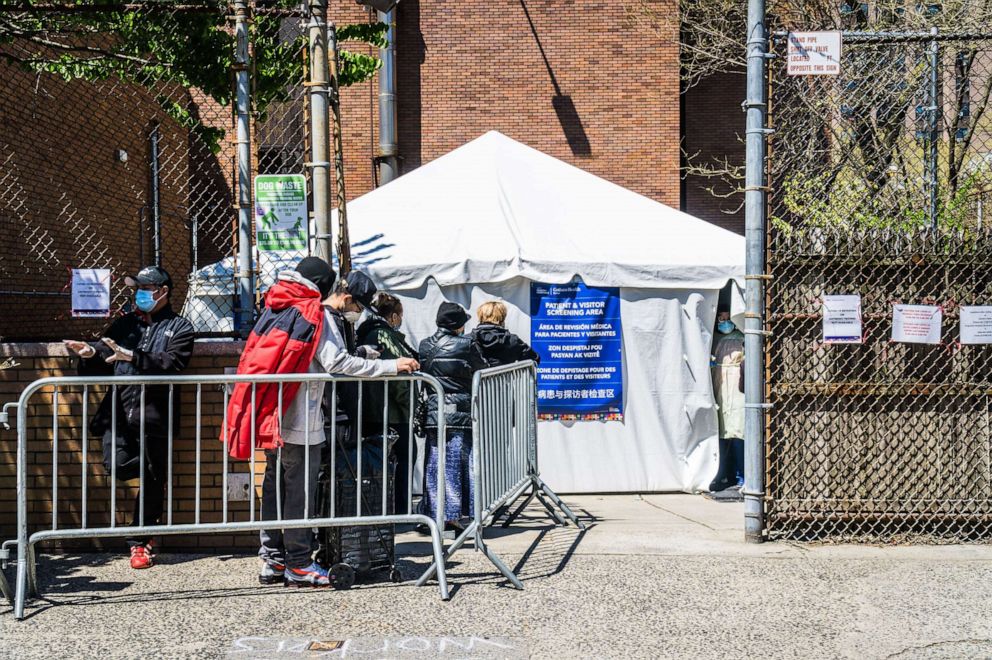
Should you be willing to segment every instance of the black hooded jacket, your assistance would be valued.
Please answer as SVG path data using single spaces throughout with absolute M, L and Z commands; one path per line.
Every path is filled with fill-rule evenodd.
M 79 372 L 82 376 L 105 375 L 124 376 L 147 375 L 177 375 L 187 367 L 192 356 L 194 341 L 194 328 L 188 320 L 174 312 L 169 305 L 149 317 L 136 312 L 126 314 L 113 323 L 104 335 L 125 349 L 134 350 L 133 361 L 120 361 L 109 364 L 105 361 L 113 352 L 102 342 L 91 343 L 97 354 L 91 359 L 80 359 Z M 164 438 L 168 431 L 169 386 L 165 385 L 145 387 L 144 416 L 145 432 L 150 436 Z M 141 385 L 117 386 L 117 415 L 118 433 L 128 428 L 138 432 L 141 425 Z M 91 433 L 101 435 L 111 428 L 113 389 L 109 388 L 90 424 Z M 178 434 L 179 390 L 177 385 L 173 397 L 174 432 Z
M 449 427 L 470 428 L 472 424 L 471 415 L 471 393 L 473 376 L 476 371 L 488 367 L 478 345 L 469 336 L 458 335 L 453 331 L 441 328 L 432 336 L 422 341 L 419 348 L 421 371 L 438 379 L 441 383 L 445 393 L 444 409 L 445 413 L 445 422 Z M 428 398 L 427 426 L 437 427 L 437 413 L 438 407 L 436 395 L 431 394 Z
M 478 326 L 471 335 L 476 344 L 478 344 L 489 367 L 499 366 L 529 360 L 539 363 L 539 356 L 528 344 L 502 326 L 488 323 L 483 323 Z

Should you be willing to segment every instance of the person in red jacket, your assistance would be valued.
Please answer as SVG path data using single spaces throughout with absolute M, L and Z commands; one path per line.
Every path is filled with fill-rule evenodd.
M 266 293 L 266 306 L 250 336 L 238 368 L 238 373 L 324 373 L 360 376 L 376 376 L 412 372 L 420 367 L 414 359 L 372 360 L 347 353 L 345 341 L 330 315 L 330 307 L 340 313 L 361 312 L 361 303 L 340 289 L 332 295 L 336 275 L 327 263 L 311 256 L 300 262 L 295 271 L 282 271 L 276 284 Z M 322 405 L 324 382 L 299 386 L 283 385 L 281 420 L 278 415 L 279 385 L 255 387 L 255 414 L 251 415 L 251 386 L 236 388 L 228 407 L 228 425 L 223 438 L 233 456 L 248 457 L 251 452 L 251 429 L 254 421 L 256 445 L 266 450 L 266 468 L 262 490 L 262 520 L 278 520 L 280 498 L 282 519 L 300 519 L 316 513 L 316 493 L 321 452 L 325 437 Z M 260 532 L 262 567 L 258 580 L 263 584 L 283 583 L 289 586 L 328 586 L 328 572 L 314 561 L 312 529 L 273 529 Z M 276 479 L 280 453 L 282 474 Z M 277 481 L 281 481 L 282 492 L 277 491 Z

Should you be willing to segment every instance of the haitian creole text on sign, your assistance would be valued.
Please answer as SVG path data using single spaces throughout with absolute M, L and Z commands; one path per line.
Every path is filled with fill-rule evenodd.
M 306 194 L 306 181 L 304 175 L 257 175 L 255 179 L 255 202 L 257 246 L 260 251 L 304 250 L 307 246 L 307 228 L 308 208 Z
M 895 304 L 893 310 L 892 341 L 896 342 L 928 344 L 939 344 L 941 340 L 942 310 L 939 306 Z
M 111 289 L 111 269 L 73 269 L 71 277 L 71 316 L 77 318 L 106 318 L 110 317 Z
M 861 295 L 823 295 L 823 342 L 827 344 L 838 343 L 846 343 L 859 344 L 863 342 L 862 331 Z
M 564 285 L 531 283 L 531 342 L 541 359 L 538 371 L 538 411 L 541 419 L 577 420 L 623 420 L 622 334 L 619 287 L 588 287 L 579 281 Z

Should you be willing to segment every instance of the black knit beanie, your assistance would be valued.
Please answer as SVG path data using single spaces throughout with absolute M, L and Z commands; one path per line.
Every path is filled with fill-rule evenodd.
M 436 319 L 437 326 L 444 329 L 455 330 L 464 326 L 470 318 L 466 311 L 458 304 L 451 302 L 444 302 L 439 307 Z
M 322 300 L 328 297 L 331 292 L 336 279 L 336 275 L 330 265 L 325 261 L 316 257 L 306 257 L 300 261 L 296 268 L 297 272 L 310 281 L 317 285 Z

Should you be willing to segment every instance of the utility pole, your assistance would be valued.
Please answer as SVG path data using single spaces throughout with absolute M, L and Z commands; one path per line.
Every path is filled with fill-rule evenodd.
M 331 90 L 328 78 L 329 74 L 327 31 L 327 0 L 308 0 L 309 80 L 307 84 L 310 103 L 311 141 L 311 162 L 306 164 L 312 170 L 313 210 L 315 233 L 315 255 L 331 264 L 333 251 L 330 225 L 330 181 L 329 98 Z
M 338 219 L 338 243 L 339 277 L 344 277 L 351 271 L 350 241 L 347 222 L 345 179 L 343 156 L 343 144 L 340 101 L 339 76 L 340 67 L 338 46 L 335 27 L 332 23 L 328 32 L 331 55 L 331 73 L 330 77 L 331 95 L 331 107 L 333 122 L 334 154 L 334 162 Z
M 765 419 L 764 386 L 764 289 L 765 271 L 766 187 L 767 183 L 766 162 L 767 68 L 768 35 L 765 23 L 765 0 L 749 0 L 746 49 L 747 62 L 746 135 L 745 237 L 746 241 L 745 388 L 745 485 L 743 491 L 745 502 L 745 537 L 748 542 L 757 543 L 763 540 L 764 518 L 763 504 L 764 492 L 764 423 Z
M 254 312 L 254 278 L 252 258 L 252 230 L 253 226 L 250 124 L 249 36 L 248 32 L 249 9 L 247 0 L 234 0 L 236 46 L 235 55 L 237 167 L 238 171 L 238 255 L 237 280 L 238 298 L 235 313 L 235 327 L 240 336 L 247 337 L 252 327 Z

